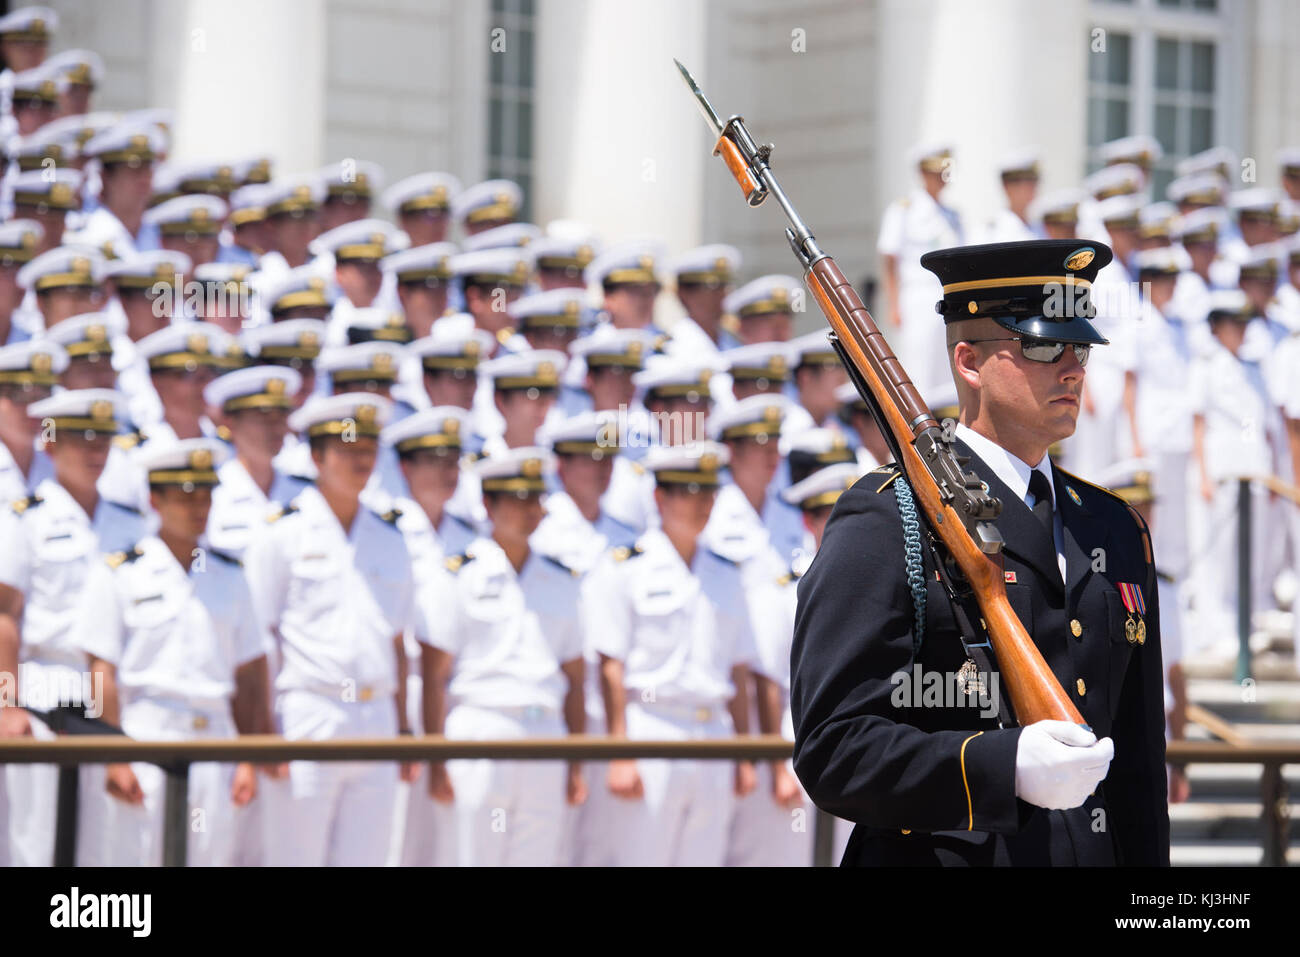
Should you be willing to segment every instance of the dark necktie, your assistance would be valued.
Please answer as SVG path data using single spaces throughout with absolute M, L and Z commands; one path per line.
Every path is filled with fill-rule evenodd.
M 1029 493 L 1034 496 L 1034 503 L 1031 511 L 1044 527 L 1049 537 L 1054 539 L 1052 493 L 1049 483 L 1045 475 L 1040 470 L 1034 469 L 1031 474 L 1029 485 Z

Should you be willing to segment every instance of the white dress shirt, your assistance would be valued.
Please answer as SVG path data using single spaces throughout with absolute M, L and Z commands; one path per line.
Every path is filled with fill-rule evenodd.
M 1055 490 L 1052 463 L 1047 453 L 1032 467 L 997 444 L 959 422 L 954 431 L 955 438 L 961 439 L 1027 507 L 1032 509 L 1037 500 L 1028 492 L 1032 471 L 1040 471 L 1047 480 L 1053 501 L 1053 537 L 1062 581 L 1066 581 L 1066 563 L 1062 521 L 1055 504 Z

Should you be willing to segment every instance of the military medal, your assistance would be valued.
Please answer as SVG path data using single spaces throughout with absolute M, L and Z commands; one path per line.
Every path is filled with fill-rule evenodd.
M 983 696 L 985 692 L 983 680 L 973 659 L 968 658 L 957 674 L 957 682 L 958 688 L 963 694 L 968 696 L 974 694 Z
M 1117 585 L 1128 615 L 1125 625 L 1126 640 L 1131 644 L 1145 644 L 1146 628 L 1143 616 L 1145 612 L 1145 604 L 1141 590 L 1136 584 L 1119 582 Z M 1134 616 L 1138 616 L 1136 622 Z

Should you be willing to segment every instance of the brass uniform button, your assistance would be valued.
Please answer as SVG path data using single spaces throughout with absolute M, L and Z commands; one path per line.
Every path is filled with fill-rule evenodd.
M 1081 677 L 1077 681 L 1077 691 L 1080 696 L 1084 696 L 1086 693 L 1086 686 L 1084 681 Z
M 1078 619 L 1072 619 L 1069 626 L 1072 634 L 1077 638 L 1081 636 L 1083 629 L 1081 623 Z
M 912 832 L 911 831 L 910 829 L 903 828 L 905 829 L 901 829 L 901 833 L 904 835 L 908 835 Z

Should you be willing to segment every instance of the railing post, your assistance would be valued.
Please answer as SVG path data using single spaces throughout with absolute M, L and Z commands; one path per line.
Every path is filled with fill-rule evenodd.
M 1282 764 L 1275 762 L 1264 764 L 1261 784 L 1263 827 L 1263 866 L 1278 867 L 1287 866 L 1288 831 L 1289 827 L 1286 783 L 1282 773 Z
M 58 775 L 56 809 L 56 822 L 53 864 L 58 867 L 72 867 L 76 865 L 76 861 L 79 791 L 79 779 L 80 765 L 58 765 Z
M 163 829 L 163 865 L 170 867 L 186 867 L 188 831 L 188 763 L 176 763 L 161 766 L 165 773 L 165 795 Z
M 1249 644 L 1252 612 L 1251 606 L 1252 502 L 1250 478 L 1241 478 L 1238 483 L 1237 534 L 1238 555 L 1237 560 L 1237 625 L 1239 644 L 1236 678 L 1238 682 L 1251 678 L 1251 653 Z
M 833 849 L 836 818 L 820 808 L 815 808 L 814 829 L 814 846 L 813 865 L 819 867 L 830 867 L 835 865 L 831 858 Z

